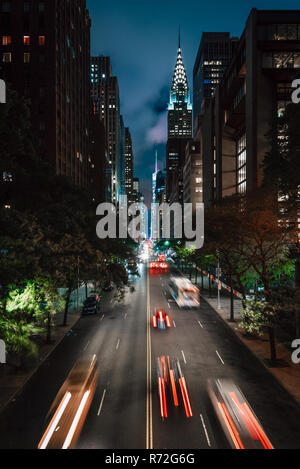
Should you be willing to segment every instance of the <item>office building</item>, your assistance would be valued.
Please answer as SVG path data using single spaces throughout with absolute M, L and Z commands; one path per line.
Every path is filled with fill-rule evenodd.
M 32 127 L 38 145 L 37 152 L 40 158 L 49 162 L 55 169 L 57 174 L 69 176 L 74 182 L 82 187 L 89 187 L 91 164 L 89 160 L 89 78 L 88 74 L 90 54 L 90 31 L 91 23 L 85 0 L 47 0 L 41 1 L 37 0 L 25 1 L 14 0 L 6 1 L 1 0 L 0 5 L 0 46 L 1 76 L 21 95 L 27 97 L 30 101 Z
M 170 90 L 170 98 L 168 108 L 168 134 L 166 162 L 166 193 L 168 202 L 182 202 L 183 198 L 183 170 L 185 154 L 185 148 L 187 143 L 192 136 L 192 106 L 190 100 L 190 93 L 185 68 L 183 62 L 180 38 L 179 35 L 179 40 L 176 64 L 174 70 L 172 84 Z
M 117 77 L 113 76 L 109 57 L 99 56 L 91 58 L 90 69 L 91 94 L 92 104 L 94 111 L 104 123 L 106 134 L 106 144 L 108 155 L 108 164 L 106 171 L 107 178 L 110 179 L 110 188 L 108 191 L 111 195 L 111 201 L 116 203 L 119 196 L 122 192 L 118 178 L 120 174 L 120 168 L 122 156 L 121 153 L 123 148 L 122 143 L 123 133 L 122 120 L 120 116 L 120 102 L 118 81 Z

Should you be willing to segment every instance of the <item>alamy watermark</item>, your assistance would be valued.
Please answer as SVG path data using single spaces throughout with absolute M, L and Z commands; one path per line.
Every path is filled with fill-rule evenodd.
M 291 359 L 294 364 L 299 364 L 300 362 L 300 339 L 296 339 L 292 341 L 291 347 L 296 350 L 292 351 Z
M 168 204 L 169 203 L 158 204 L 156 203 L 151 205 L 151 235 L 152 239 L 186 239 L 186 247 L 199 249 L 203 247 L 204 241 L 204 204 L 198 204 L 186 203 L 182 205 L 178 203 Z M 96 230 L 97 236 L 101 239 L 109 238 L 114 239 L 118 238 L 125 239 L 129 237 L 135 240 L 144 238 L 148 238 L 149 218 L 149 212 L 147 206 L 143 203 L 135 203 L 128 206 L 126 196 L 125 195 L 117 207 L 111 203 L 102 203 L 97 208 L 96 215 L 102 217 L 97 224 Z
M 1 104 L 5 104 L 6 102 L 6 84 L 4 80 L 0 79 L 0 102 Z
M 2 340 L 0 340 L 0 364 L 5 364 L 6 362 L 6 346 L 4 341 Z
M 296 88 L 293 92 L 291 96 L 291 99 L 294 104 L 299 104 L 300 102 L 300 78 L 296 79 L 292 82 L 292 88 Z

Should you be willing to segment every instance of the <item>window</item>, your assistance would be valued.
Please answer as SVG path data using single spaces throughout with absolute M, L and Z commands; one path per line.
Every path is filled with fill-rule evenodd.
M 24 53 L 24 63 L 30 63 L 30 53 Z
M 202 182 L 202 178 L 196 178 L 196 183 L 198 184 Z
M 2 12 L 7 13 L 9 13 L 11 10 L 11 5 L 10 1 L 4 1 L 2 5 Z
M 11 36 L 3 36 L 2 39 L 2 44 L 3 46 L 7 46 L 11 44 Z
M 247 160 L 246 143 L 246 136 L 245 134 L 238 140 L 237 145 L 237 187 L 238 193 L 242 194 L 246 192 L 246 174 L 247 176 L 246 167 Z
M 39 36 L 38 41 L 39 46 L 44 46 L 45 44 L 45 36 Z
M 12 54 L 10 53 L 3 53 L 3 62 L 6 63 L 10 63 L 12 60 Z
M 30 36 L 24 36 L 24 45 L 29 46 L 30 44 Z
M 24 12 L 28 13 L 30 10 L 30 3 L 28 2 L 24 2 Z
M 45 3 L 43 2 L 39 2 L 39 12 L 44 12 L 45 10 Z

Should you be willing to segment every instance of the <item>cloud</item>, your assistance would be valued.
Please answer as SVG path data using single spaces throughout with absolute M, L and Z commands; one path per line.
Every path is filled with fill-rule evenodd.
M 169 98 L 169 92 L 170 86 L 166 85 L 161 88 L 157 98 L 148 104 L 151 106 L 151 107 L 154 113 L 158 115 L 163 113 L 167 110 Z
M 166 143 L 167 141 L 167 112 L 165 111 L 164 113 L 159 115 L 157 119 L 155 124 L 148 130 L 146 137 L 147 142 L 151 144 L 157 144 Z

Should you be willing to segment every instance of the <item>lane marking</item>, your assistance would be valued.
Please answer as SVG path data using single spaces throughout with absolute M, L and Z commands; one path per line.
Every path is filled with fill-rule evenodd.
M 106 388 L 103 393 L 99 408 L 97 415 L 98 416 L 100 415 L 102 408 L 104 400 L 106 393 Z
M 170 310 L 171 308 L 171 307 L 168 301 L 168 306 Z
M 151 367 L 152 369 L 151 360 L 151 328 L 150 326 L 151 320 L 150 292 L 149 269 L 147 269 L 147 309 L 146 313 L 147 323 L 147 382 L 146 405 L 146 449 L 153 449 L 153 438 L 152 415 L 152 386 Z
M 105 315 L 104 316 L 104 313 L 100 319 L 101 322 L 103 320 Z
M 90 343 L 90 342 L 89 340 L 83 351 L 85 352 L 87 349 Z
M 217 350 L 216 349 L 216 353 L 218 357 L 223 365 L 225 364 L 222 358 Z
M 120 344 L 120 340 L 119 338 L 116 346 L 116 350 L 118 350 Z
M 176 324 L 174 320 L 173 319 L 173 324 L 176 329 Z
M 187 364 L 185 356 L 183 349 L 181 352 L 183 357 L 184 363 Z
M 124 318 L 125 320 L 127 317 L 128 313 L 125 313 Z
M 209 447 L 211 447 L 211 444 L 208 434 L 204 420 L 202 414 L 200 414 L 200 416 L 201 420 L 205 435 L 206 435 L 207 442 Z
M 201 322 L 199 320 L 198 322 L 202 329 L 204 328 Z

